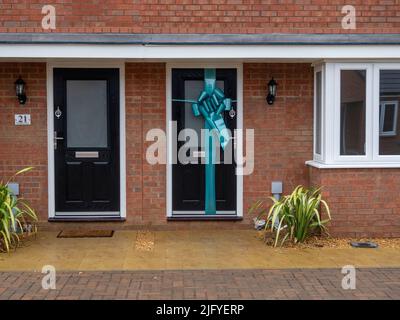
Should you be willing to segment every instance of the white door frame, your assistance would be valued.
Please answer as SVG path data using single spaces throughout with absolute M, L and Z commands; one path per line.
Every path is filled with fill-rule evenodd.
M 172 136 L 172 119 L 171 115 L 172 111 L 172 84 L 172 74 L 171 70 L 174 68 L 233 68 L 237 69 L 237 129 L 243 129 L 243 63 L 239 62 L 226 63 L 222 62 L 213 62 L 213 63 L 193 61 L 194 62 L 175 62 L 166 64 L 166 117 L 167 139 L 167 182 L 167 188 L 166 197 L 167 195 L 166 216 L 169 218 L 173 216 L 172 203 L 172 142 L 170 137 Z M 236 175 L 236 217 L 243 217 L 243 175 Z M 238 139 L 238 155 L 240 155 L 243 149 L 242 146 L 242 139 Z M 220 215 L 227 214 L 224 212 L 220 212 Z M 192 212 L 186 212 L 189 214 Z
M 54 118 L 53 114 L 54 110 L 53 87 L 53 68 L 115 68 L 119 69 L 119 89 L 120 93 L 119 116 L 119 135 L 120 137 L 119 144 L 120 156 L 119 154 L 120 182 L 120 210 L 118 215 L 113 217 L 126 218 L 126 160 L 125 109 L 125 63 L 119 60 L 107 62 L 72 61 L 49 61 L 46 66 L 47 70 L 47 111 L 48 157 L 48 218 L 56 218 L 55 211 L 55 175 L 53 135 L 54 129 Z M 105 215 L 105 213 L 90 212 L 90 217 L 94 218 Z M 83 211 L 82 213 L 75 213 L 74 217 L 78 214 L 88 217 Z

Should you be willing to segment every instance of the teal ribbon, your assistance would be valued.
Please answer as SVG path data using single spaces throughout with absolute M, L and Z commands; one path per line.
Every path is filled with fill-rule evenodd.
M 223 111 L 228 111 L 232 108 L 232 103 L 231 99 L 225 97 L 224 93 L 216 85 L 216 69 L 205 69 L 204 74 L 204 89 L 200 94 L 197 102 L 192 104 L 193 115 L 198 116 L 202 115 L 205 121 L 205 151 L 206 155 L 205 180 L 205 214 L 211 215 L 216 214 L 216 197 L 215 174 L 216 151 L 213 131 L 217 133 L 221 147 L 224 149 L 229 142 L 229 136 L 223 117 Z
M 204 139 L 205 143 L 205 156 L 206 160 L 205 169 L 205 213 L 209 215 L 216 214 L 216 198 L 215 175 L 216 150 L 213 132 L 217 133 L 223 151 L 229 142 L 230 137 L 223 118 L 223 112 L 232 110 L 232 100 L 225 97 L 224 92 L 216 86 L 216 69 L 204 69 L 204 90 L 201 92 L 197 101 L 172 99 L 173 101 L 186 102 L 192 103 L 192 113 L 197 117 L 201 115 L 204 119 L 205 135 Z
M 193 115 L 198 116 L 202 115 L 206 122 L 205 127 L 211 130 L 215 129 L 218 133 L 221 147 L 224 149 L 229 142 L 229 135 L 226 129 L 226 125 L 222 116 L 222 112 L 231 110 L 232 106 L 232 100 L 228 98 L 225 98 L 223 91 L 216 87 L 216 69 L 205 69 L 204 73 L 205 75 L 205 81 L 204 90 L 201 92 L 197 102 L 192 104 Z

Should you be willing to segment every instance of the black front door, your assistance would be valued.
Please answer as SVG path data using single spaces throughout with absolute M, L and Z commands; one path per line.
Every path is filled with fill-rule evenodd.
M 94 215 L 96 211 L 101 214 L 119 214 L 119 69 L 92 69 L 60 68 L 54 70 L 54 137 L 55 171 L 55 200 L 56 216 L 65 214 L 74 215 Z
M 205 214 L 205 193 L 206 187 L 205 168 L 206 164 L 202 163 L 200 158 L 204 157 L 204 149 L 199 144 L 199 148 L 189 152 L 195 152 L 199 159 L 198 163 L 188 163 L 184 164 L 179 161 L 178 156 L 176 163 L 172 165 L 172 203 L 173 215 L 186 214 Z M 192 103 L 184 101 L 194 101 L 198 99 L 200 94 L 204 88 L 205 74 L 204 69 L 172 69 L 172 120 L 177 122 L 177 136 L 175 137 L 178 151 L 186 141 L 179 141 L 179 133 L 184 129 L 193 129 L 197 134 L 199 141 L 202 134 L 200 130 L 205 128 L 205 119 L 201 116 L 194 116 L 192 108 Z M 235 166 L 234 161 L 225 161 L 224 157 L 224 153 L 220 148 L 220 163 L 215 165 L 215 197 L 217 214 L 236 214 L 236 183 Z M 236 107 L 237 94 L 236 90 L 237 84 L 236 80 L 237 74 L 236 69 L 216 69 L 216 86 L 223 91 L 226 98 L 232 99 L 232 113 L 224 112 L 223 117 L 226 127 L 233 133 L 237 126 Z

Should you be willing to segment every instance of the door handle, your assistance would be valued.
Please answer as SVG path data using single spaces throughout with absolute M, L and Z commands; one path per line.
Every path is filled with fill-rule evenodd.
M 57 133 L 58 132 L 54 131 L 54 136 L 53 134 L 54 142 L 54 150 L 58 150 L 57 149 L 58 140 L 64 140 L 64 138 L 63 137 L 59 137 L 58 138 Z

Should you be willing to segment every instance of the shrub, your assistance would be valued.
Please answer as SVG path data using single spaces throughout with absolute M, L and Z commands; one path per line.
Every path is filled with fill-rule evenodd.
M 16 176 L 31 170 L 32 166 L 19 171 L 6 182 L 0 181 L 0 250 L 8 252 L 13 248 L 17 248 L 21 240 L 21 237 L 28 233 L 36 233 L 36 226 L 31 224 L 33 221 L 37 221 L 37 216 L 33 209 L 22 199 L 16 198 L 10 191 L 7 184 Z
M 304 242 L 309 236 L 316 232 L 327 232 L 326 223 L 331 220 L 330 211 L 327 203 L 323 200 L 320 192 L 320 188 L 316 189 L 307 189 L 302 186 L 297 186 L 292 193 L 281 198 L 280 200 L 270 197 L 273 203 L 269 210 L 263 209 L 263 201 L 258 201 L 250 208 L 250 212 L 257 212 L 258 215 L 257 220 L 265 218 L 265 230 L 271 230 L 274 236 L 274 246 L 276 247 L 279 241 L 281 246 L 288 240 L 294 243 Z M 327 219 L 321 220 L 321 213 L 320 208 L 322 204 L 327 215 Z

